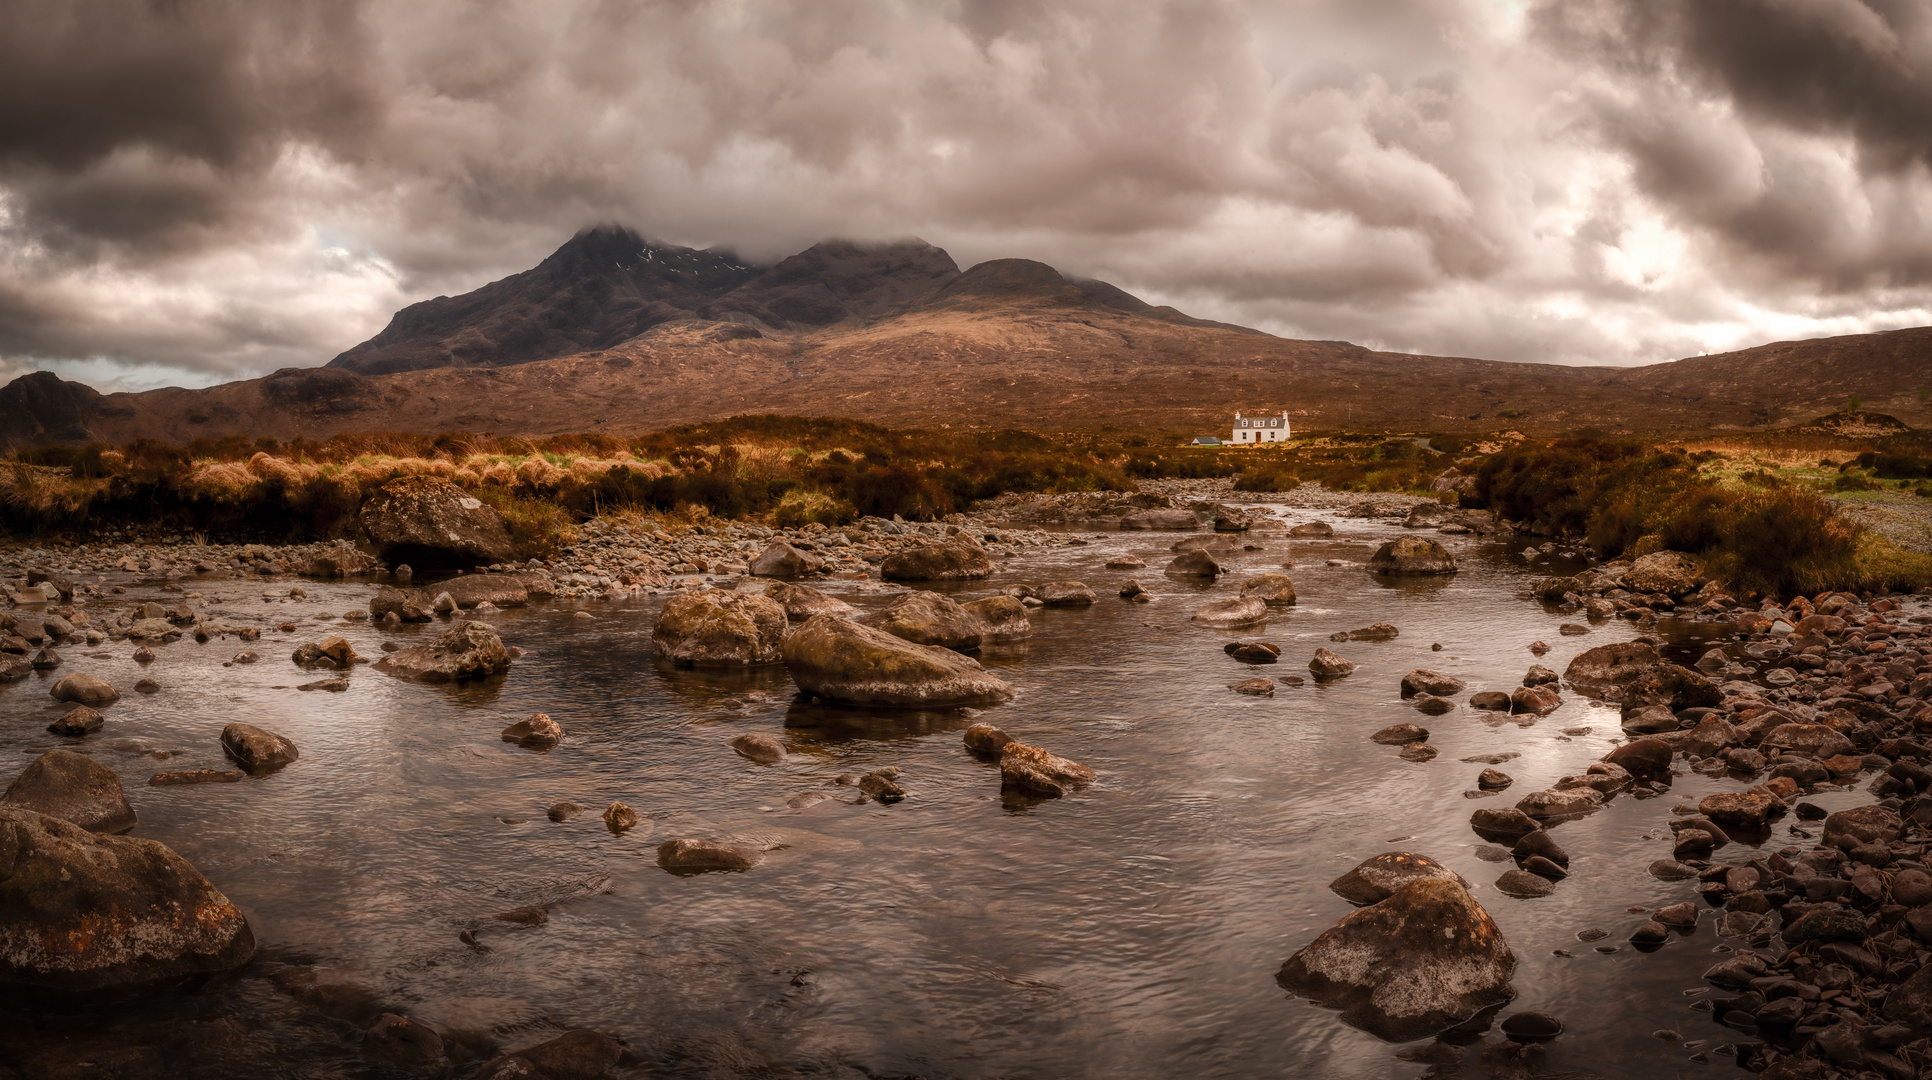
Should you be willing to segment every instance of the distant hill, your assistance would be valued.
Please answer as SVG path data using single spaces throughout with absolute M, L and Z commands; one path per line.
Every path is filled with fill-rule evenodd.
M 722 252 L 668 246 L 611 225 L 579 233 L 536 267 L 457 297 L 440 297 L 404 308 L 381 333 L 317 367 L 203 389 L 105 395 L 41 372 L 0 387 L 0 447 L 153 437 L 174 442 L 229 435 L 324 438 L 343 431 L 454 430 L 532 435 L 591 430 L 630 433 L 749 412 L 844 416 L 892 425 L 1220 433 L 1234 411 L 1289 413 L 1300 429 L 1564 432 L 1586 429 L 1647 434 L 1797 425 L 1843 406 L 1850 397 L 1915 427 L 1932 427 L 1932 408 L 1918 396 L 1932 383 L 1932 328 L 1792 342 L 1632 369 L 1529 364 L 1377 352 L 1348 342 L 1290 340 L 1153 306 L 1108 283 L 1070 279 L 1039 261 L 1000 258 L 960 271 L 946 252 L 917 240 L 875 245 L 830 240 L 762 269 Z

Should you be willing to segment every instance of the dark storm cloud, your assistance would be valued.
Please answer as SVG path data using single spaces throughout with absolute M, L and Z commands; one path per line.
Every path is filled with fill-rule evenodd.
M 1499 0 L 1214 0 L 1013 2 L 478 0 L 234 3 L 18 0 L 0 8 L 0 372 L 49 363 L 100 380 L 211 379 L 321 361 L 378 329 L 397 306 L 527 268 L 583 224 L 614 219 L 677 243 L 733 245 L 751 259 L 774 259 L 825 237 L 925 236 L 961 260 L 1030 256 L 1213 316 L 1290 333 L 1424 351 L 1577 362 L 1652 360 L 1750 339 L 1926 320 L 1928 269 L 1926 23 L 1917 4 L 1751 0 L 1565 0 L 1531 10 Z

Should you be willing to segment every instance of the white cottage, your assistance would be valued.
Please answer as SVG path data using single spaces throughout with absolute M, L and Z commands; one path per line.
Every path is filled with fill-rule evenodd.
M 1288 414 L 1285 410 L 1279 417 L 1255 418 L 1245 418 L 1239 413 L 1235 415 L 1231 443 L 1235 445 L 1254 445 L 1263 443 L 1284 442 L 1289 439 L 1291 430 Z

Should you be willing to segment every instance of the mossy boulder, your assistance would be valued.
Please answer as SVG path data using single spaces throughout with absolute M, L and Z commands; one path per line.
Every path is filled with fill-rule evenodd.
M 1459 570 L 1454 558 L 1439 542 L 1416 536 L 1404 536 L 1383 544 L 1368 561 L 1367 568 L 1370 573 L 1394 576 L 1422 576 L 1451 574 Z
M 507 672 L 511 663 L 508 652 L 495 629 L 486 624 L 475 622 L 463 622 L 452 626 L 430 644 L 404 648 L 377 661 L 375 668 L 396 677 L 431 683 L 454 682 L 485 678 Z
M 973 651 L 978 649 L 989 627 L 979 616 L 946 596 L 928 591 L 916 591 L 899 596 L 885 608 L 860 618 L 859 622 L 915 644 L 938 646 L 958 651 Z
M 887 580 L 906 581 L 964 580 L 982 579 L 990 575 L 992 566 L 986 551 L 968 535 L 962 533 L 945 542 L 904 549 L 886 557 L 880 565 L 881 577 Z
M 706 590 L 675 595 L 663 605 L 651 635 L 658 657 L 681 667 L 731 668 L 781 663 L 781 647 L 790 621 L 784 606 L 765 596 L 718 590 Z
M 378 556 L 392 565 L 407 564 L 416 569 L 471 566 L 513 561 L 517 555 L 505 523 L 493 508 L 449 481 L 435 476 L 408 476 L 389 482 L 364 502 L 357 516 L 361 527 Z
M 783 659 L 796 684 L 806 693 L 836 703 L 882 707 L 937 708 L 999 704 L 1011 699 L 1014 691 L 1008 684 L 985 671 L 976 661 L 949 649 L 912 643 L 878 629 L 824 614 L 808 620 L 784 640 Z

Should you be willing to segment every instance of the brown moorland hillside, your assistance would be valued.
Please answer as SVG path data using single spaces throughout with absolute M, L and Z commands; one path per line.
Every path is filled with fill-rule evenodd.
M 1792 342 L 1632 369 L 1516 363 L 1377 352 L 1347 344 L 1284 339 L 1151 306 L 1106 283 L 1068 280 L 1041 262 L 997 259 L 958 273 L 944 251 L 911 241 L 890 245 L 821 244 L 760 274 L 717 254 L 668 248 L 606 230 L 581 234 L 538 268 L 464 295 L 412 305 L 381 334 L 317 369 L 295 369 L 206 389 L 107 394 L 39 372 L 0 388 L 0 446 L 155 438 L 175 443 L 233 435 L 322 439 L 341 432 L 465 430 L 530 436 L 582 431 L 630 434 L 747 413 L 841 416 L 899 427 L 1139 428 L 1165 434 L 1222 433 L 1231 411 L 1288 412 L 1302 429 L 1644 433 L 1738 431 L 1790 425 L 1835 409 L 1853 396 L 1916 427 L 1931 426 L 1932 328 Z

